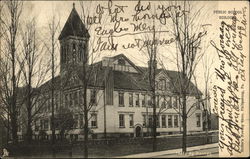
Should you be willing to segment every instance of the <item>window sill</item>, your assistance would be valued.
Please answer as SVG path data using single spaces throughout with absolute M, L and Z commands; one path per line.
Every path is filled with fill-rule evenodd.
M 92 129 L 97 129 L 98 127 L 97 126 L 93 126 L 93 127 L 90 128 Z
M 119 107 L 124 107 L 124 105 L 119 105 Z
M 119 128 L 125 128 L 125 126 L 119 126 Z
M 134 126 L 130 126 L 129 128 L 134 128 Z

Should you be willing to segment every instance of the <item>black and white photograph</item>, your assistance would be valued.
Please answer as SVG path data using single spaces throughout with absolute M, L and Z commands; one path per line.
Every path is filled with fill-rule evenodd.
M 53 158 L 160 158 L 249 157 L 249 1 L 231 1 L 145 0 L 118 0 L 38 1 L 2 0 L 0 4 L 0 158 L 6 159 Z

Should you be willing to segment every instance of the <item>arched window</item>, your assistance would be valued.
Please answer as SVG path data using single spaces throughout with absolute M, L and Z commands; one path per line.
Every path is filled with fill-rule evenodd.
M 81 44 L 79 44 L 79 50 L 78 57 L 79 61 L 82 61 L 83 57 L 83 45 Z
M 72 48 L 73 56 L 73 60 L 75 63 L 76 59 L 76 44 L 74 42 Z
M 125 60 L 123 59 L 118 59 L 118 65 L 125 65 Z

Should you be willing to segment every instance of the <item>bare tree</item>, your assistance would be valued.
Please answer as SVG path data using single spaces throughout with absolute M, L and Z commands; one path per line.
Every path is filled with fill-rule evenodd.
M 84 119 L 84 158 L 88 158 L 88 142 L 89 130 L 88 121 L 90 120 L 89 113 L 89 112 L 93 107 L 95 103 L 91 102 L 88 103 L 87 98 L 87 89 L 89 88 L 89 84 L 92 80 L 94 86 L 97 86 L 100 76 L 97 74 L 100 74 L 100 66 L 96 65 L 98 66 L 93 65 L 96 60 L 96 58 L 98 58 L 100 54 L 100 52 L 95 52 L 94 49 L 94 43 L 96 40 L 96 36 L 92 36 L 92 37 L 88 39 L 88 42 L 85 47 L 86 53 L 85 51 L 82 67 L 83 76 L 81 77 L 80 78 L 82 82 L 83 90 L 83 110 L 82 108 Z M 96 7 L 94 1 L 91 1 L 87 4 L 86 2 L 80 1 L 81 12 L 82 14 L 81 18 L 88 32 L 88 34 L 90 34 L 94 33 L 93 30 L 95 23 L 91 23 L 88 18 L 95 17 L 93 16 L 97 13 L 94 13 L 92 7 Z M 108 18 L 103 18 L 102 15 L 99 15 L 98 25 L 104 25 L 106 22 Z M 98 87 L 94 87 L 94 91 L 96 95 L 98 92 Z M 106 77 L 107 71 L 106 69 L 104 77 Z
M 187 109 L 187 98 L 191 84 L 191 79 L 193 78 L 195 69 L 200 60 L 203 55 L 200 50 L 201 50 L 201 43 L 207 33 L 204 29 L 203 24 L 199 23 L 195 20 L 200 14 L 201 8 L 196 13 L 192 14 L 192 7 L 190 2 L 185 1 L 180 4 L 183 8 L 181 13 L 175 9 L 168 12 L 171 16 L 171 24 L 173 27 L 173 35 L 176 40 L 176 64 L 177 68 L 180 73 L 177 79 L 177 84 L 180 86 L 178 91 L 180 94 L 181 99 L 179 100 L 182 107 L 181 114 L 183 125 L 183 130 L 182 149 L 183 153 L 186 153 L 187 135 L 187 121 L 188 115 L 191 111 L 194 105 Z
M 43 48 L 40 44 L 41 44 L 41 40 L 40 42 L 39 39 L 37 31 L 35 19 L 34 18 L 32 19 L 27 21 L 27 22 L 23 28 L 22 35 L 23 50 L 22 52 L 23 58 L 20 62 L 19 60 L 20 65 L 24 65 L 23 66 L 21 70 L 22 72 L 22 77 L 23 85 L 25 86 L 24 89 L 23 99 L 19 100 L 24 100 L 27 116 L 27 125 L 26 140 L 31 143 L 32 137 L 32 123 L 34 123 L 37 116 L 40 112 L 42 106 L 42 102 L 38 102 L 42 95 L 38 88 L 40 87 L 40 86 L 45 80 L 46 75 L 49 69 L 49 65 L 44 63 Z
M 3 10 L 5 10 L 1 12 L 1 26 L 3 31 L 1 34 L 2 41 L 5 41 L 5 44 L 0 44 L 5 48 L 1 48 L 1 54 L 5 56 L 1 58 L 1 70 L 4 77 L 1 78 L 2 82 L 1 87 L 1 93 L 2 91 L 1 97 L 5 105 L 5 111 L 10 118 L 13 143 L 18 143 L 17 128 L 18 127 L 17 120 L 18 113 L 17 102 L 17 89 L 19 82 L 20 72 L 16 62 L 18 58 L 18 54 L 17 50 L 18 46 L 17 44 L 19 27 L 20 27 L 20 18 L 22 11 L 22 7 L 23 3 L 15 0 L 11 1 L 5 1 Z

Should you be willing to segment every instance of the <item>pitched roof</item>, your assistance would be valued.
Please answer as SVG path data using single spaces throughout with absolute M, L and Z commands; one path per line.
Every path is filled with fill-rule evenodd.
M 87 29 L 86 28 L 81 19 L 74 6 L 66 22 L 60 35 L 58 39 L 60 40 L 66 37 L 70 36 L 85 37 L 89 38 L 90 36 Z
M 115 89 L 134 90 L 138 90 L 145 91 L 150 90 L 147 73 L 148 75 L 148 68 L 146 67 L 142 67 L 134 65 L 130 60 L 129 60 L 133 66 L 135 66 L 137 70 L 141 70 L 138 73 L 113 70 L 113 74 L 114 86 Z M 104 78 L 107 74 L 106 73 L 107 67 L 102 65 L 101 61 L 98 62 L 93 64 L 88 67 L 87 74 L 89 74 L 88 78 L 89 78 L 88 86 L 91 87 L 103 87 L 104 89 Z M 178 79 L 180 76 L 180 72 L 171 70 L 157 69 L 156 74 L 158 74 L 162 72 L 163 71 L 167 76 L 170 81 L 170 83 L 171 87 L 169 88 L 171 92 L 175 94 L 179 94 L 180 86 Z M 201 91 L 191 82 L 189 85 L 188 92 L 189 95 L 202 95 Z M 60 86 L 60 76 L 55 77 L 55 84 L 54 88 L 59 90 Z M 78 77 L 81 78 L 83 77 L 82 71 L 82 67 L 80 67 L 76 69 L 78 73 Z M 40 87 L 49 87 L 51 83 L 51 79 L 44 84 Z M 121 54 L 117 55 L 112 58 L 116 59 L 120 57 L 124 57 L 128 59 L 125 55 Z

